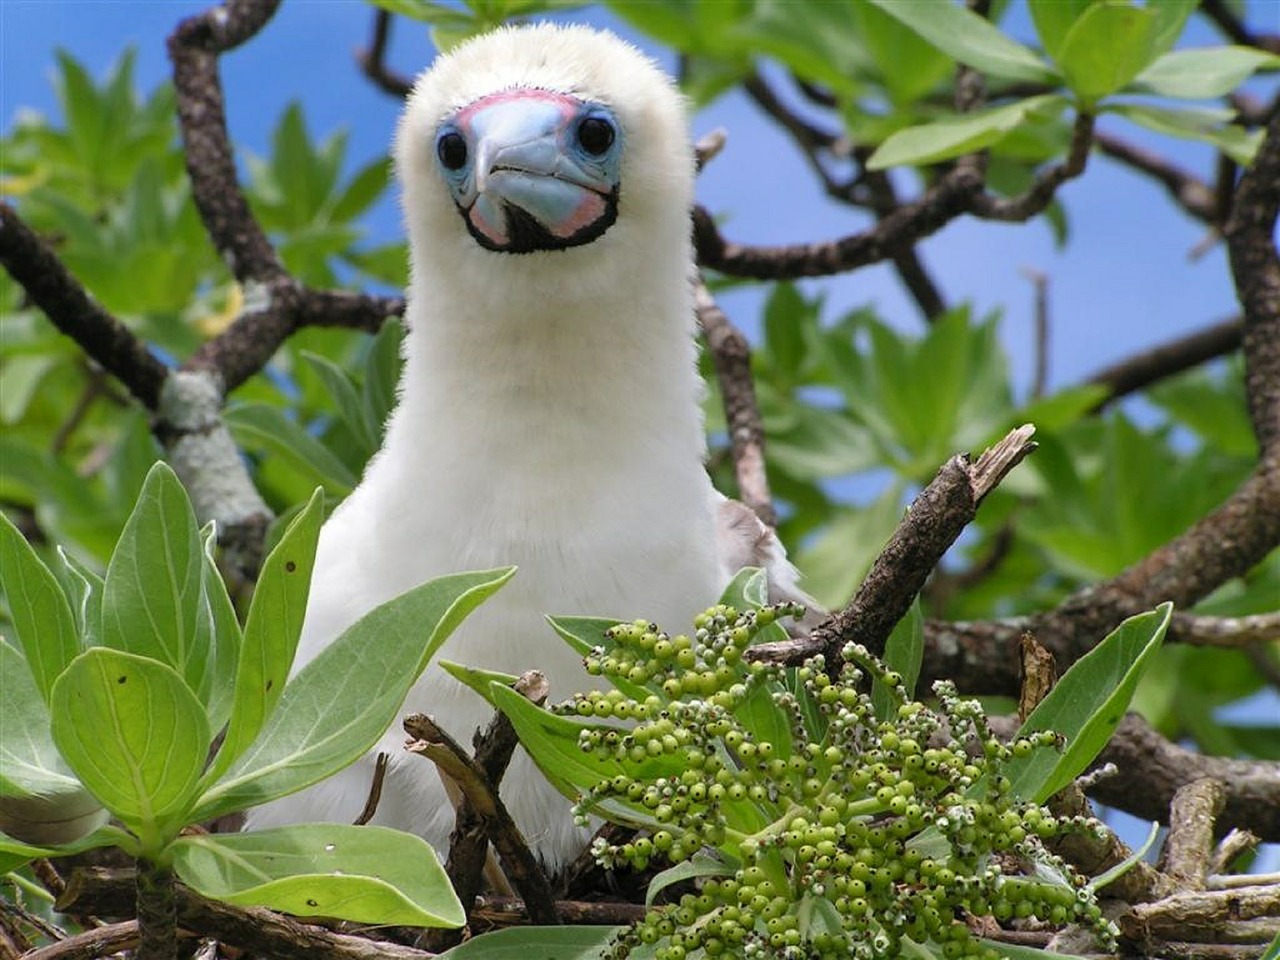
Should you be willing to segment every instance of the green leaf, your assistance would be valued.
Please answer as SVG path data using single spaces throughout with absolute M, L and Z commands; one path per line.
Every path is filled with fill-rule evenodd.
M 1087 885 L 1090 890 L 1095 891 L 1101 890 L 1125 874 L 1139 862 L 1143 860 L 1159 835 L 1161 824 L 1157 822 L 1152 822 L 1147 838 L 1141 846 L 1133 850 L 1120 862 L 1111 867 L 1103 873 L 1091 879 Z
M 523 746 L 552 785 L 564 795 L 575 800 L 600 781 L 625 773 L 638 779 L 650 779 L 662 776 L 676 776 L 683 767 L 682 758 L 665 755 L 625 764 L 612 757 L 601 757 L 580 749 L 578 736 L 584 728 L 611 729 L 608 725 L 588 723 L 555 714 L 532 703 L 519 693 L 502 684 L 495 683 L 490 686 L 490 699 L 511 721 Z M 644 807 L 611 797 L 597 804 L 595 809 L 610 820 L 635 826 L 660 827 Z
M 612 649 L 614 644 L 604 636 L 606 632 L 620 621 L 605 618 L 585 617 L 561 617 L 547 616 L 548 622 L 560 637 L 581 656 L 586 657 L 597 647 Z M 658 689 L 657 684 L 640 684 L 621 677 L 612 678 L 608 680 L 621 692 L 630 698 L 642 701 Z
M 511 687 L 520 679 L 516 675 L 470 667 L 441 659 L 437 664 L 447 673 L 472 690 L 496 708 L 493 702 L 490 685 L 495 683 L 502 686 Z
M 178 672 L 193 692 L 207 689 L 212 624 L 204 607 L 203 584 L 204 558 L 200 534 L 185 490 L 173 471 L 161 461 L 152 466 L 111 558 L 103 587 L 102 620 L 104 645 L 163 662 Z
M 909 106 L 934 89 L 952 70 L 951 60 L 917 33 L 865 0 L 853 4 L 853 29 L 863 42 L 878 67 L 891 100 L 895 105 Z M 843 25 L 838 25 L 833 28 L 839 31 Z
M 925 164 L 979 150 L 997 143 L 1034 113 L 1041 119 L 1053 119 L 1066 107 L 1067 101 L 1062 96 L 1045 94 L 1002 106 L 948 118 L 898 131 L 885 140 L 868 160 L 868 169 L 883 169 L 894 166 Z
M 441 960 L 600 960 L 612 939 L 627 928 L 619 927 L 561 925 L 561 926 L 508 928 L 483 934 L 447 951 L 440 955 Z
M 1164 96 L 1187 99 L 1212 99 L 1232 92 L 1260 69 L 1275 69 L 1280 66 L 1280 56 L 1243 45 L 1200 49 L 1182 50 L 1166 53 L 1152 63 L 1136 77 L 1135 83 L 1144 89 Z
M 203 782 L 213 783 L 255 739 L 283 694 L 304 620 L 319 533 L 324 517 L 324 495 L 317 489 L 263 563 L 246 622 L 235 678 L 231 714 L 223 743 Z
M 308 351 L 303 351 L 302 356 L 318 374 L 331 398 L 336 405 L 342 421 L 355 437 L 366 457 L 376 449 L 377 442 L 360 396 L 350 378 L 341 367 L 324 357 Z
M 40 559 L 21 533 L 4 514 L 0 512 L 0 591 L 7 601 L 14 632 L 22 647 L 30 673 L 42 698 L 47 703 L 54 680 L 79 652 L 79 641 L 71 608 L 57 580 Z
M 465 923 L 466 915 L 432 849 L 422 838 L 384 827 L 329 824 L 303 824 L 256 832 L 183 837 L 173 844 L 174 866 L 182 881 L 202 894 L 241 906 L 261 906 L 299 916 L 326 916 L 362 923 L 433 927 L 457 927 Z
M 248 403 L 229 408 L 224 412 L 224 420 L 237 442 L 250 449 L 277 455 L 301 471 L 310 483 L 324 487 L 326 493 L 344 498 L 355 485 L 357 479 L 350 469 L 321 443 L 279 409 L 263 403 Z
M 1014 794 L 1035 802 L 1043 802 L 1082 773 L 1110 739 L 1125 712 L 1145 668 L 1162 642 L 1172 615 L 1172 603 L 1161 604 L 1156 610 L 1129 618 L 1070 668 L 1021 726 L 1019 735 L 1050 729 L 1067 738 L 1063 750 L 1037 749 L 1027 757 L 1014 759 L 1007 768 Z
M 63 548 L 59 546 L 58 553 L 64 569 L 66 590 L 75 619 L 81 647 L 100 645 L 102 634 L 101 612 L 103 589 L 103 578 L 83 564 Z
M 458 574 L 429 581 L 375 608 L 350 627 L 286 684 L 283 695 L 249 748 L 199 801 L 195 819 L 202 820 L 291 794 L 344 768 L 368 750 L 389 727 L 411 687 L 441 643 L 471 611 L 501 587 L 514 574 L 514 567 L 497 570 Z
M 59 843 L 73 840 L 101 825 L 107 815 L 95 798 L 86 791 L 61 757 L 50 733 L 50 712 L 20 651 L 0 636 L 0 757 L 0 829 L 18 840 L 36 844 Z
M 1172 109 L 1143 104 L 1110 104 L 1105 108 L 1156 132 L 1180 138 L 1210 143 L 1224 152 L 1242 166 L 1248 166 L 1262 141 L 1262 130 L 1248 131 L 1231 123 L 1234 114 L 1231 110 L 1187 107 Z
M 827 609 L 835 609 L 847 602 L 901 518 L 901 491 L 893 487 L 871 504 L 857 509 L 846 508 L 837 513 L 812 543 L 805 546 L 797 554 L 796 563 L 804 575 L 805 588 Z
M 136 855 L 137 846 L 134 838 L 120 828 L 109 825 L 102 825 L 76 840 L 59 844 L 25 843 L 12 836 L 0 832 L 0 876 L 35 858 L 68 856 L 108 846 L 117 846 L 130 855 Z
M 689 880 L 706 877 L 733 876 L 738 865 L 728 863 L 718 857 L 700 853 L 657 873 L 650 881 L 646 892 L 645 907 L 652 907 L 657 895 L 669 886 Z
M 1152 9 L 1134 6 L 1122 0 L 1105 0 L 1090 6 L 1078 19 L 1065 37 L 1057 58 L 1064 71 L 1068 85 L 1088 105 L 1124 87 L 1159 55 L 1160 22 Z
M 900 0 L 869 0 L 878 8 L 901 22 L 955 60 L 994 76 L 1012 80 L 1053 83 L 1059 79 L 1057 72 L 1031 50 L 1012 39 L 981 16 L 948 0 L 929 0 L 905 3 Z
M 923 639 L 923 615 L 918 596 L 906 614 L 895 626 L 887 641 L 883 659 L 887 666 L 901 675 L 904 681 L 903 692 L 908 698 L 912 697 L 921 667 L 924 646 Z M 882 720 L 894 717 L 899 700 L 878 680 L 873 682 L 872 697 L 877 719 Z
M 211 626 L 211 648 L 202 688 L 196 692 L 205 705 L 211 730 L 218 731 L 226 725 L 232 708 L 233 688 L 242 641 L 242 635 L 236 611 L 231 601 L 215 559 L 217 543 L 215 522 L 210 521 L 201 532 L 203 548 L 202 588 L 203 592 L 204 614 Z
M 1056 60 L 1060 60 L 1060 52 L 1064 41 L 1071 28 L 1079 17 L 1091 4 L 1094 0 L 1028 0 L 1029 9 L 1039 38 L 1045 50 Z
M 815 319 L 815 312 L 800 294 L 794 284 L 786 282 L 776 284 L 765 305 L 764 322 L 765 347 L 770 365 L 786 383 L 794 383 L 806 354 L 804 336 L 805 324 Z
M 53 737 L 63 757 L 97 799 L 140 838 L 144 853 L 156 855 L 185 823 L 212 737 L 203 707 L 176 672 L 166 664 L 130 653 L 98 646 L 79 655 L 55 683 L 51 705 Z
M 330 217 L 333 221 L 346 222 L 357 218 L 370 207 L 387 187 L 391 173 L 391 162 L 389 158 L 380 158 L 371 162 L 361 169 L 345 188 L 336 201 L 330 213 Z
M 403 324 L 399 320 L 390 319 L 385 321 L 371 343 L 366 365 L 363 388 L 365 403 L 372 433 L 379 438 L 384 434 L 386 419 L 396 403 L 396 390 L 400 377 L 402 362 L 400 347 L 404 332 Z

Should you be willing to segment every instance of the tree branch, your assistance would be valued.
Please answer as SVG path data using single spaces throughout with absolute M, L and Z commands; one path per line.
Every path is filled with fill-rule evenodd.
M 434 762 L 458 787 L 466 799 L 487 825 L 489 837 L 503 859 L 504 870 L 527 904 L 533 923 L 552 924 L 557 923 L 548 880 L 498 795 L 496 787 L 489 783 L 485 772 L 451 737 L 424 715 L 414 713 L 405 719 L 404 728 L 415 741 L 408 749 Z
M 1280 34 L 1255 34 L 1236 15 L 1224 0 L 1201 0 L 1200 9 L 1229 38 L 1236 43 L 1260 48 L 1280 55 Z
M 739 497 L 769 528 L 777 524 L 767 479 L 764 452 L 764 431 L 750 367 L 750 347 L 744 336 L 730 321 L 711 296 L 700 278 L 695 286 L 695 309 L 716 371 L 725 412 Z
M 1128 714 L 1121 723 L 1115 735 L 1097 758 L 1096 764 L 1114 763 L 1124 776 L 1102 779 L 1088 790 L 1091 796 L 1103 803 L 1123 809 L 1140 817 L 1167 823 L 1170 806 L 1178 789 L 1202 777 L 1217 780 L 1225 786 L 1222 822 L 1251 831 L 1269 842 L 1280 841 L 1280 763 L 1209 756 L 1178 746 L 1159 734 L 1137 714 Z
M 249 40 L 267 23 L 279 7 L 280 0 L 231 0 L 181 21 L 168 42 L 176 92 L 180 130 L 194 200 L 213 244 L 227 261 L 236 279 L 244 285 L 278 283 L 286 278 L 285 270 L 268 238 L 258 224 L 239 185 L 225 117 L 225 107 L 218 67 L 218 56 Z
M 0 201 L 0 263 L 61 332 L 75 341 L 86 354 L 116 378 L 148 409 L 155 409 L 168 370 L 126 326 L 97 303 L 66 268 L 59 258 L 21 218 L 11 205 Z
M 957 455 L 947 462 L 912 504 L 847 607 L 814 628 L 809 637 L 754 647 L 747 653 L 751 659 L 768 662 L 796 664 L 818 652 L 823 653 L 829 670 L 839 669 L 841 648 L 848 643 L 857 643 L 879 653 L 893 628 L 904 615 L 938 561 L 976 514 L 980 502 L 1036 446 L 1030 439 L 1035 429 L 1028 424 L 1011 432 L 972 463 L 967 455 Z
M 1149 349 L 1104 368 L 1088 378 L 1085 382 L 1108 387 L 1109 394 L 1095 405 L 1094 412 L 1101 410 L 1125 396 L 1141 390 L 1155 383 L 1232 352 L 1240 347 L 1243 336 L 1243 323 L 1239 317 L 1234 317 Z
M 385 64 L 385 57 L 390 35 L 391 23 L 391 12 L 385 9 L 377 9 L 374 14 L 373 37 L 371 46 L 357 52 L 357 60 L 364 74 L 382 90 L 392 96 L 401 99 L 407 97 L 412 88 L 412 80 L 394 71 Z
M 1280 613 L 1269 613 L 1235 617 L 1219 617 L 1176 612 L 1170 629 L 1171 639 L 1191 645 L 1240 648 L 1280 639 Z
M 244 908 L 205 898 L 180 884 L 175 889 L 178 924 L 183 929 L 214 937 L 223 943 L 283 960 L 305 960 L 319 956 L 340 960 L 426 960 L 432 955 L 407 946 L 337 933 L 256 907 Z M 54 907 L 64 913 L 120 916 L 129 914 L 134 871 L 97 868 L 79 868 L 71 874 L 66 891 Z M 54 953 L 46 957 L 38 954 L 28 954 L 29 960 L 64 960 Z

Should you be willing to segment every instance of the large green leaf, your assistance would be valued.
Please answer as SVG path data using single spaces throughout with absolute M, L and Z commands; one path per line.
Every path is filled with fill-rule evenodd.
M 54 576 L 39 558 L 21 532 L 0 512 L 0 592 L 7 601 L 14 630 L 25 654 L 26 664 L 40 694 L 47 703 L 55 679 L 79 651 L 79 641 L 72 612 L 66 597 Z
M 49 710 L 20 651 L 0 636 L 0 766 L 0 829 L 15 839 L 36 844 L 69 842 L 101 825 L 108 814 L 86 790 L 64 762 L 51 736 Z
M 409 690 L 431 656 L 463 618 L 513 576 L 514 567 L 496 570 L 452 575 L 429 581 L 370 611 L 289 681 L 275 708 L 248 749 L 199 801 L 196 819 L 205 819 L 285 796 L 318 781 L 347 766 L 371 747 L 392 723 Z
M 1209 48 L 1173 51 L 1160 56 L 1136 77 L 1135 83 L 1145 89 L 1164 96 L 1188 99 L 1208 99 L 1229 94 L 1260 69 L 1280 67 L 1280 56 L 1250 47 L 1228 46 Z
M 103 645 L 165 663 L 183 677 L 192 691 L 207 690 L 213 640 L 212 627 L 204 596 L 204 559 L 202 541 L 186 492 L 171 468 L 159 461 L 151 469 L 110 561 L 104 584 L 102 611 Z
M 1160 20 L 1153 9 L 1135 6 L 1121 0 L 1102 0 L 1085 10 L 1070 29 L 1056 56 L 1071 88 L 1087 105 L 1122 88 L 1132 80 L 1159 55 Z
M 255 739 L 283 693 L 296 650 L 306 610 L 317 542 L 324 512 L 324 494 L 317 490 L 265 560 L 257 583 L 246 623 L 235 678 L 230 720 L 220 750 L 203 781 L 213 783 Z
M 882 169 L 894 166 L 925 164 L 982 149 L 998 142 L 1033 115 L 1040 120 L 1054 119 L 1068 103 L 1062 96 L 1045 94 L 1002 106 L 948 118 L 895 132 L 879 146 L 867 163 L 868 169 Z
M 1033 51 L 1017 42 L 979 15 L 948 0 L 928 0 L 904 3 L 899 0 L 870 0 L 875 6 L 904 24 L 955 60 L 994 76 L 1012 80 L 1053 83 L 1059 78 L 1053 68 L 1041 60 Z
M 163 663 L 120 650 L 98 647 L 80 654 L 55 683 L 52 701 L 52 734 L 60 752 L 82 782 L 119 819 L 139 837 L 145 853 L 156 854 L 185 823 L 212 737 L 203 707 L 175 670 Z
M 305 824 L 241 834 L 205 835 L 180 838 L 172 847 L 175 869 L 184 882 L 202 894 L 242 906 L 263 906 L 298 916 L 328 916 L 356 922 L 431 927 L 457 927 L 465 922 L 465 913 L 431 847 L 419 837 L 383 827 L 328 824 Z
M 1145 668 L 1161 644 L 1172 615 L 1172 604 L 1165 603 L 1153 611 L 1129 618 L 1084 657 L 1077 661 L 1023 723 L 1019 735 L 1051 729 L 1067 739 L 1061 752 L 1043 747 L 1011 762 L 1007 771 L 1014 793 L 1034 802 L 1043 802 L 1082 773 L 1110 739 L 1125 712 Z

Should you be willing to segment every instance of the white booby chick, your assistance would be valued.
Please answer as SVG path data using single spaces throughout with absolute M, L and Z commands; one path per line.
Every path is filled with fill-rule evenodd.
M 668 77 L 642 53 L 611 34 L 575 26 L 541 25 L 504 29 L 467 41 L 439 59 L 415 84 L 396 136 L 395 155 L 411 249 L 403 380 L 384 444 L 360 483 L 323 528 L 295 671 L 371 608 L 430 578 L 463 570 L 518 564 L 517 576 L 464 622 L 437 657 L 515 675 L 534 667 L 546 672 L 555 699 L 590 686 L 579 659 L 545 624 L 544 613 L 651 618 L 674 632 L 710 603 L 766 531 L 755 518 L 724 507 L 703 469 L 705 443 L 695 351 L 690 216 L 695 168 L 682 98 Z M 413 831 L 445 852 L 455 815 L 433 765 L 405 753 L 398 720 L 370 755 L 325 782 L 251 812 L 251 827 L 316 820 L 351 822 L 365 804 L 377 750 L 392 756 L 374 822 Z M 584 839 L 563 799 L 519 750 L 503 782 L 502 796 L 527 840 L 553 868 L 580 852 Z M 431 664 L 408 696 L 403 712 L 427 712 L 464 745 L 493 712 L 487 703 Z M 779 562 L 773 541 L 764 558 Z

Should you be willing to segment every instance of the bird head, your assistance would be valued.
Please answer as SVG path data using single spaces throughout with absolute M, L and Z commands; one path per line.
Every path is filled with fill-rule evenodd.
M 451 247 L 459 257 L 528 254 L 557 256 L 602 245 L 641 257 L 640 242 L 683 249 L 689 229 L 693 166 L 681 97 L 665 74 L 640 52 L 614 35 L 584 27 L 541 24 L 503 29 L 468 40 L 440 58 L 415 84 L 397 135 L 396 162 L 404 193 L 406 220 L 417 249 L 431 251 L 433 262 L 440 263 Z

